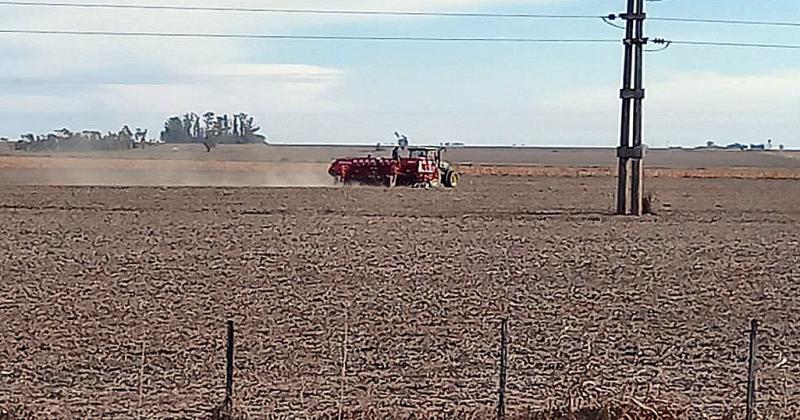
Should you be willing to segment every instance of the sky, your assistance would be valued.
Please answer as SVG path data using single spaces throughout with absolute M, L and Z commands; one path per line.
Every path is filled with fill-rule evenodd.
M 0 34 L 0 135 L 14 139 L 25 133 L 44 133 L 61 128 L 118 131 L 123 124 L 150 129 L 149 137 L 157 137 L 167 117 L 187 112 L 250 113 L 272 143 L 389 143 L 395 130 L 405 134 L 415 143 L 462 142 L 473 145 L 613 146 L 618 142 L 622 49 L 621 43 L 568 45 L 512 43 L 428 43 L 259 40 L 174 39 Z M 662 52 L 645 54 L 645 143 L 653 147 L 700 145 L 711 139 L 719 143 L 763 143 L 767 138 L 791 148 L 800 148 L 800 50 L 745 49 L 675 45 Z M 428 17 L 336 16 L 214 12 L 111 10 L 0 6 L 0 29 L 35 29 L 327 35 L 436 36 L 449 37 L 621 38 L 624 32 L 597 20 L 541 20 Z M 607 15 L 624 11 L 624 0 L 124 0 L 72 0 L 81 3 L 146 4 L 212 6 Z M 800 2 L 788 0 L 668 0 L 647 3 L 648 16 L 691 17 L 800 21 Z M 669 39 L 800 44 L 800 27 L 773 28 L 647 21 L 646 35 Z

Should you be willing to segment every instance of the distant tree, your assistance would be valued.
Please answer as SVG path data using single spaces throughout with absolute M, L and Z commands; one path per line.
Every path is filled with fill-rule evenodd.
M 208 111 L 203 116 L 205 127 L 206 132 L 205 137 L 212 135 L 216 127 L 216 117 L 214 112 Z
M 192 114 L 191 113 L 188 113 L 184 114 L 181 121 L 182 123 L 182 132 L 185 133 L 186 137 L 191 138 L 193 133 L 192 132 L 193 121 L 194 119 Z
M 146 141 L 146 139 L 148 131 L 147 129 L 137 128 L 136 128 L 135 132 L 134 137 L 137 142 L 142 143 Z
M 127 141 L 133 139 L 134 134 L 128 125 L 123 126 L 123 127 L 118 134 L 118 138 L 122 140 Z
M 247 117 L 247 113 L 241 112 L 234 116 L 234 136 L 245 136 L 246 132 L 245 128 Z
M 179 117 L 170 117 L 165 124 L 164 129 L 161 133 L 161 140 L 167 143 L 177 143 L 186 142 L 188 138 L 184 123 Z
M 193 142 L 204 143 L 210 137 L 213 141 L 208 144 L 227 143 L 262 143 L 266 137 L 256 134 L 261 128 L 254 125 L 254 118 L 246 113 L 242 113 L 230 115 L 226 114 L 217 115 L 211 110 L 199 116 L 194 113 L 186 113 L 179 117 L 170 117 L 166 122 L 160 138 L 167 143 L 180 143 Z

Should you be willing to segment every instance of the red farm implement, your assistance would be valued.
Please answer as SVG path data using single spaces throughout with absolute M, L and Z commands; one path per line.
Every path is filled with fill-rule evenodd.
M 394 158 L 374 157 L 341 158 L 336 160 L 330 165 L 328 173 L 338 181 L 344 184 L 354 183 L 368 185 L 383 185 L 389 187 L 399 186 L 422 187 L 437 187 L 441 185 L 450 188 L 456 188 L 460 176 L 450 164 L 442 159 L 443 148 L 417 148 L 408 148 L 408 156 L 401 157 L 397 154 Z

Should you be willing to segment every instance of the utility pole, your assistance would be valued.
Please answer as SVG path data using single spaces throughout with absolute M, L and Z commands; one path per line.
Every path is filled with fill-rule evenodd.
M 617 214 L 622 215 L 630 214 L 638 216 L 642 216 L 643 182 L 642 184 L 644 149 L 642 143 L 642 104 L 645 94 L 643 87 L 644 48 L 648 40 L 644 35 L 644 21 L 646 17 L 644 9 L 644 0 L 627 0 L 627 12 L 618 16 L 626 21 L 626 32 L 624 43 L 623 85 L 620 94 L 622 101 L 620 136 L 620 144 L 617 150 L 618 170 Z M 631 181 L 630 196 L 630 203 L 628 199 L 628 186 L 629 168 Z

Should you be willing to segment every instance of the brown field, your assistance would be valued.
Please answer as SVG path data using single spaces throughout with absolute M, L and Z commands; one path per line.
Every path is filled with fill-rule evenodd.
M 14 156 L 98 158 L 160 160 L 273 162 L 329 163 L 332 159 L 343 156 L 359 156 L 367 154 L 390 156 L 391 147 L 384 147 L 382 152 L 376 152 L 374 146 L 313 146 L 251 145 L 239 146 L 221 145 L 210 154 L 200 145 L 158 145 L 141 150 L 84 152 L 42 153 L 3 152 L 0 147 L 0 155 Z M 609 166 L 615 159 L 615 149 L 590 149 L 518 148 L 487 147 L 483 148 L 452 148 L 447 150 L 446 157 L 452 162 L 491 165 L 525 165 L 583 167 Z M 724 168 L 739 167 L 762 168 L 791 168 L 800 169 L 800 151 L 742 152 L 714 150 L 670 150 L 652 149 L 647 154 L 648 167 L 661 168 Z
M 390 149 L 377 152 L 371 147 L 317 146 L 221 146 L 209 154 L 200 145 L 160 145 L 141 150 L 92 152 L 36 153 L 0 153 L 0 185 L 187 186 L 245 186 L 252 187 L 275 186 L 331 186 L 331 180 L 326 174 L 327 164 L 338 156 L 389 155 Z M 465 148 L 448 150 L 446 158 L 460 166 L 461 173 L 468 175 L 508 175 L 532 177 L 611 177 L 616 173 L 614 149 Z M 728 178 L 751 179 L 800 179 L 800 152 L 752 152 L 652 150 L 647 156 L 646 175 L 651 178 Z
M 510 319 L 509 410 L 583 404 L 631 394 L 643 401 L 662 400 L 691 409 L 691 418 L 719 418 L 733 408 L 740 415 L 745 394 L 746 332 L 751 317 L 762 321 L 759 364 L 759 418 L 796 418 L 800 405 L 800 186 L 795 180 L 651 177 L 646 186 L 659 196 L 658 214 L 638 219 L 610 216 L 615 181 L 607 176 L 575 177 L 466 175 L 458 191 L 367 188 L 195 188 L 17 185 L 98 182 L 126 170 L 157 186 L 160 172 L 172 170 L 175 184 L 224 179 L 216 184 L 270 185 L 257 162 L 176 163 L 174 158 L 160 163 L 93 159 L 24 160 L 14 156 L 0 159 L 0 183 L 5 184 L 0 207 L 0 236 L 0 406 L 31 413 L 37 418 L 199 418 L 222 400 L 224 389 L 224 331 L 227 318 L 237 321 L 236 402 L 253 419 L 274 414 L 296 419 L 344 408 L 392 414 L 433 413 L 441 419 L 491 415 L 496 393 L 499 318 Z M 347 348 L 346 376 L 342 381 L 342 351 Z M 277 175 L 294 164 L 270 165 Z M 777 165 L 752 170 L 793 169 Z

